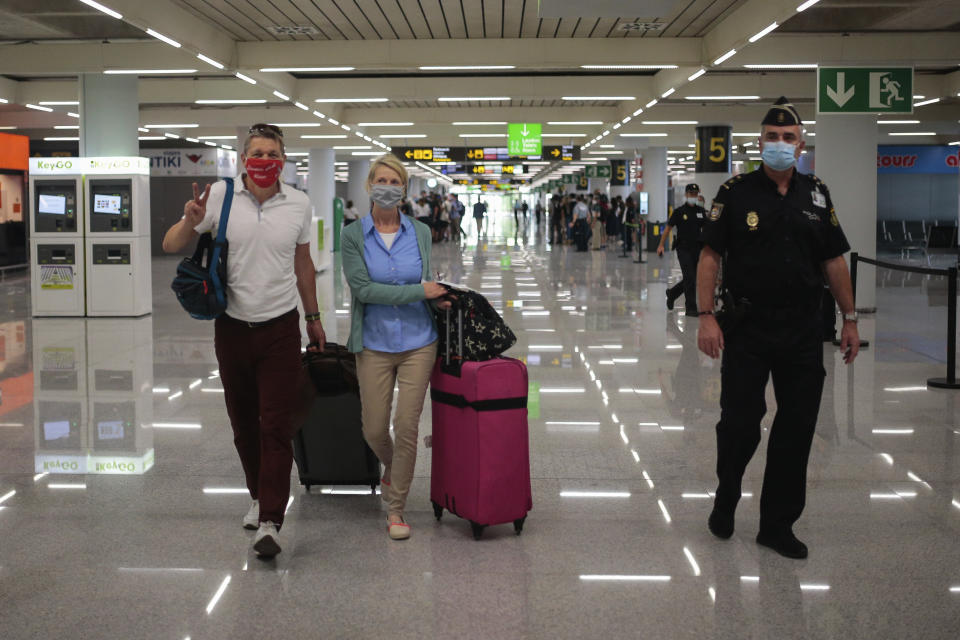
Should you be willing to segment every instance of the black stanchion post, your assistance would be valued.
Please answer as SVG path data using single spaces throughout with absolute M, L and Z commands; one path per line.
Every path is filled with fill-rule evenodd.
M 960 389 L 960 385 L 956 380 L 956 343 L 957 321 L 957 285 L 958 271 L 957 267 L 949 267 L 948 272 L 948 280 L 947 357 L 947 374 L 945 378 L 932 378 L 927 381 L 928 386 L 949 389 Z

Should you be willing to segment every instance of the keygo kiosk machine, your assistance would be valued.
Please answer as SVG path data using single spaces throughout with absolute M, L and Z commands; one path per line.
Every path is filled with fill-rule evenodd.
M 83 316 L 85 312 L 84 222 L 83 218 L 82 161 L 76 158 L 30 158 L 30 200 L 29 215 L 30 237 L 32 312 L 33 316 Z
M 132 157 L 128 158 L 87 158 L 84 189 L 86 243 L 87 297 L 87 316 L 137 316 L 150 313 L 152 304 L 150 237 L 149 159 Z

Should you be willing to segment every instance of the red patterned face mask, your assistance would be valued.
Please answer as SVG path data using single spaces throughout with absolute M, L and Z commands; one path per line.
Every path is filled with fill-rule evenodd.
M 269 188 L 276 183 L 283 168 L 284 162 L 281 158 L 247 158 L 245 166 L 247 175 L 259 188 Z

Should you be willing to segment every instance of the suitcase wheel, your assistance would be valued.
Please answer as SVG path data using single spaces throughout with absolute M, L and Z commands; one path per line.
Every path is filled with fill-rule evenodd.
M 525 515 L 523 518 L 518 519 L 514 521 L 514 529 L 517 535 L 520 535 L 522 532 L 526 517 Z
M 486 526 L 477 523 L 473 521 L 470 521 L 474 539 L 476 540 L 480 540 L 482 536 L 484 530 Z
M 433 508 L 434 514 L 437 521 L 441 520 L 443 512 L 443 507 L 436 502 L 435 501 L 431 501 Z

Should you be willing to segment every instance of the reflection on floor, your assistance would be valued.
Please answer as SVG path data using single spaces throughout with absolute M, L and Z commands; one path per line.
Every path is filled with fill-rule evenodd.
M 463 247 L 444 242 L 434 247 L 434 269 L 487 294 L 519 336 L 511 355 L 526 360 L 530 375 L 530 429 L 534 506 L 521 537 L 508 526 L 488 528 L 482 541 L 473 541 L 468 524 L 449 515 L 436 524 L 428 501 L 430 449 L 421 448 L 408 518 L 414 537 L 400 544 L 387 539 L 378 498 L 294 488 L 285 529 L 286 548 L 274 563 L 255 560 L 239 520 L 248 507 L 224 409 L 209 323 L 191 320 L 179 309 L 167 286 L 176 261 L 167 257 L 154 262 L 155 313 L 142 319 L 30 319 L 27 281 L 13 277 L 0 285 L 0 636 L 6 640 L 63 635 L 88 638 L 468 638 L 955 638 L 960 627 L 960 434 L 957 393 L 925 389 L 925 379 L 944 374 L 945 327 L 942 282 L 880 271 L 877 314 L 862 321 L 862 334 L 874 344 L 848 369 L 828 346 L 827 383 L 810 466 L 808 508 L 795 530 L 812 548 L 807 561 L 789 561 L 755 545 L 763 450 L 749 468 L 734 539 L 720 542 L 708 533 L 719 395 L 719 366 L 695 350 L 696 321 L 664 309 L 664 289 L 680 275 L 672 256 L 621 257 L 615 248 L 576 254 L 570 246 L 548 246 L 535 228 L 513 234 L 512 221 L 497 221 L 479 245 L 471 225 Z M 348 296 L 338 267 L 319 278 L 328 338 L 344 342 L 349 331 Z M 429 403 L 422 418 L 422 437 L 431 431 Z

